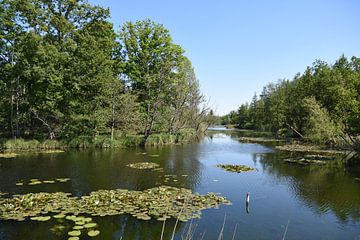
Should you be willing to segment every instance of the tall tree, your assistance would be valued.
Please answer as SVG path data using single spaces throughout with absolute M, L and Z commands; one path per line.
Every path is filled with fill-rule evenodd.
M 148 20 L 134 22 L 128 22 L 123 26 L 120 37 L 123 48 L 122 49 L 126 62 L 125 73 L 127 76 L 128 83 L 131 87 L 132 91 L 136 93 L 140 102 L 145 120 L 144 134 L 148 136 L 152 132 L 157 120 L 161 119 L 160 113 L 164 110 L 163 106 L 167 104 L 166 101 L 170 93 L 171 87 L 175 82 L 176 78 L 174 76 L 178 70 L 179 64 L 181 60 L 183 52 L 180 46 L 173 43 L 168 30 L 161 25 Z

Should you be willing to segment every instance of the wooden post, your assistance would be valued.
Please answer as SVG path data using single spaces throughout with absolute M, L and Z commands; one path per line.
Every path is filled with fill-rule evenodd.
M 250 206 L 249 208 L 250 200 L 250 194 L 251 193 L 247 192 L 246 197 L 246 211 L 249 215 L 250 211 Z

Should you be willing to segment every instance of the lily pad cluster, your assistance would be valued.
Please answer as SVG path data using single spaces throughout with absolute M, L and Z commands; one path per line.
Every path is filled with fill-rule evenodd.
M 284 161 L 288 163 L 292 163 L 302 165 L 316 164 L 319 165 L 326 164 L 326 162 L 318 160 L 314 160 L 302 158 L 298 159 L 284 159 Z
M 320 147 L 311 145 L 297 144 L 289 144 L 285 145 L 277 146 L 275 148 L 282 151 L 299 152 L 313 153 L 320 154 L 342 154 L 347 152 L 345 151 L 329 149 L 321 149 Z
M 137 169 L 155 169 L 160 167 L 160 165 L 156 163 L 148 162 L 137 162 L 139 163 L 134 163 L 126 165 L 126 166 Z
M 33 185 L 46 184 L 60 183 L 64 183 L 70 181 L 70 178 L 55 178 L 57 179 L 49 180 L 44 180 L 34 179 L 30 179 L 30 181 L 26 184 L 31 186 Z M 16 184 L 16 186 L 21 186 L 25 185 L 24 181 L 18 181 Z
M 94 237 L 100 234 L 100 231 L 96 229 L 97 225 L 96 223 L 92 221 L 92 218 L 88 217 L 72 215 L 70 215 L 65 217 L 66 221 L 67 220 L 73 221 L 75 225 L 73 227 L 69 232 L 68 230 L 68 235 L 71 237 L 68 239 L 79 239 L 79 237 L 82 233 L 82 231 L 86 231 L 88 236 L 90 237 Z M 61 216 L 65 216 L 63 215 L 61 214 Z
M 210 208 L 217 208 L 222 204 L 232 204 L 227 199 L 214 193 L 209 193 L 205 195 L 194 194 L 189 189 L 166 186 L 162 186 L 140 191 L 130 191 L 125 189 L 107 190 L 100 190 L 93 192 L 89 195 L 79 198 L 70 196 L 71 194 L 59 192 L 55 193 L 31 193 L 23 195 L 15 195 L 11 198 L 0 198 L 0 219 L 9 220 L 24 220 L 28 217 L 40 217 L 46 214 L 55 213 L 54 218 L 70 218 L 66 215 L 72 215 L 87 214 L 95 216 L 103 216 L 112 215 L 129 214 L 141 220 L 149 220 L 152 218 L 162 221 L 167 218 L 173 217 L 177 218 L 181 221 L 186 221 L 193 218 L 199 218 L 202 210 Z M 44 217 L 36 220 L 45 220 Z M 75 222 L 86 222 L 81 220 Z
M 302 165 L 311 165 L 309 164 L 316 165 L 321 165 L 325 164 L 329 161 L 337 159 L 333 156 L 319 155 L 306 155 L 304 156 L 295 158 L 291 158 L 285 159 L 283 160 L 288 163 L 292 163 Z
M 221 168 L 227 171 L 232 172 L 240 173 L 243 172 L 256 170 L 255 168 L 247 167 L 249 166 L 239 165 L 224 164 L 220 164 L 216 166 L 220 168 Z

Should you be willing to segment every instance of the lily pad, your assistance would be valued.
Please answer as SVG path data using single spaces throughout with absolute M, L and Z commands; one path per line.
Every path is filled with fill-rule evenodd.
M 48 183 L 51 184 L 56 182 L 53 180 L 44 180 L 43 183 Z
M 84 228 L 85 227 L 77 225 L 72 228 L 75 230 L 80 230 Z
M 135 163 L 126 165 L 126 166 L 137 169 L 149 169 L 158 168 L 159 166 L 159 164 L 150 162 L 138 162 L 140 163 Z
M 74 230 L 69 232 L 68 233 L 69 236 L 77 237 L 81 235 L 81 231 L 77 230 Z
M 216 166 L 220 168 L 221 168 L 227 171 L 232 172 L 240 173 L 243 172 L 256 170 L 256 169 L 246 166 L 242 165 L 238 165 L 224 164 L 220 164 Z
M 89 235 L 87 236 L 94 237 L 100 234 L 100 231 L 98 230 L 90 230 L 87 234 Z
M 81 238 L 74 236 L 73 237 L 69 237 L 68 240 L 79 240 Z
M 43 183 L 40 181 L 32 181 L 27 185 L 37 185 Z
M 78 226 L 82 226 L 85 228 L 93 228 L 97 226 L 90 217 L 78 216 L 78 214 L 87 214 L 93 216 L 107 216 L 125 214 L 130 214 L 137 218 L 144 220 L 148 220 L 152 218 L 161 220 L 163 215 L 167 218 L 178 218 L 182 211 L 182 220 L 186 221 L 198 216 L 196 214 L 205 209 L 212 208 L 217 208 L 222 204 L 231 204 L 228 200 L 214 193 L 209 193 L 205 195 L 201 195 L 194 193 L 189 189 L 166 186 L 160 186 L 142 191 L 130 191 L 126 189 L 104 190 L 100 190 L 92 192 L 88 195 L 79 198 L 73 197 L 69 194 L 60 192 L 54 193 L 32 193 L 21 195 L 16 195 L 11 198 L 1 199 L 0 210 L 0 219 L 7 220 L 22 220 L 27 217 L 38 221 L 45 217 L 38 216 L 48 212 L 58 212 L 53 218 L 63 218 L 74 222 Z M 50 219 L 48 215 L 45 219 Z
M 63 183 L 68 182 L 66 181 L 70 181 L 70 178 L 57 178 L 56 181 Z
M 86 228 L 92 228 L 97 226 L 97 224 L 95 223 L 88 223 L 84 225 L 82 225 Z
M 40 221 L 47 221 L 51 219 L 51 217 L 49 216 L 37 216 L 39 217 L 34 217 L 30 218 L 31 220 Z
M 52 216 L 57 219 L 65 218 L 65 215 L 63 214 L 59 214 Z

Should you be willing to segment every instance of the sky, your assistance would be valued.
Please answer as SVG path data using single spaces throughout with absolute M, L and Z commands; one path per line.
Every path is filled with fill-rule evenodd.
M 125 22 L 145 19 L 149 18 L 154 21 L 162 24 L 169 30 L 174 42 L 182 46 L 185 51 L 185 55 L 191 60 L 200 83 L 202 92 L 210 102 L 212 107 L 218 115 L 223 115 L 237 109 L 241 103 L 250 102 L 255 92 L 260 93 L 265 85 L 271 82 L 276 82 L 280 79 L 292 79 L 297 72 L 301 73 L 317 59 L 323 60 L 329 63 L 333 63 L 343 54 L 347 57 L 355 56 L 360 57 L 360 1 L 356 0 L 261 0 L 246 1 L 240 0 L 181 0 L 177 1 L 163 0 L 132 0 L 128 1 L 108 0 L 90 0 L 90 3 L 110 8 L 112 22 L 117 30 Z

